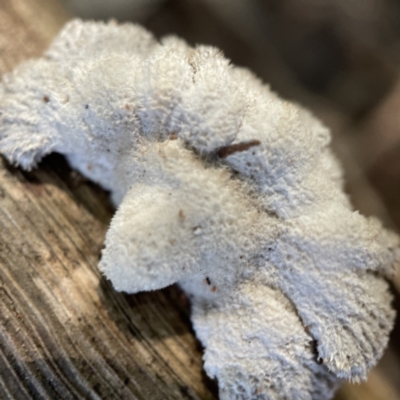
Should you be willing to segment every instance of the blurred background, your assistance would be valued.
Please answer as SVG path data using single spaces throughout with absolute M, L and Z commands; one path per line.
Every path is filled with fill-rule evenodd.
M 283 97 L 306 106 L 332 130 L 333 146 L 345 169 L 347 190 L 356 208 L 366 215 L 378 215 L 389 228 L 400 230 L 400 0 L 112 0 L 62 0 L 71 15 L 86 18 L 140 22 L 158 37 L 169 34 L 179 35 L 190 44 L 209 44 L 219 47 L 233 63 L 250 68 Z M 391 339 L 390 346 L 384 357 L 367 382 L 360 385 L 345 385 L 335 398 L 343 400 L 400 400 L 400 326 L 398 322 Z M 400 269 L 393 287 L 396 308 L 400 312 Z
M 397 188 L 400 176 L 400 161 L 397 156 L 400 149 L 400 115 L 396 111 L 400 96 L 399 70 L 400 64 L 400 1 L 396 0 L 113 0 L 62 0 L 71 15 L 86 18 L 140 22 L 157 36 L 172 34 L 185 38 L 190 45 L 207 44 L 218 46 L 233 63 L 250 68 L 284 98 L 303 104 L 310 109 L 331 128 L 334 137 L 333 144 L 345 165 L 349 192 L 357 206 L 366 214 L 377 214 L 393 227 L 400 226 L 400 192 Z

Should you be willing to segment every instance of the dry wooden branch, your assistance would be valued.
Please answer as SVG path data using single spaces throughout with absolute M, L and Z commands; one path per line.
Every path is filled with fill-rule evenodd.
M 206 378 L 202 370 L 201 351 L 191 331 L 188 315 L 188 301 L 177 288 L 131 296 L 116 293 L 108 282 L 101 278 L 96 266 L 111 212 L 106 194 L 69 169 L 62 157 L 52 156 L 33 173 L 27 174 L 0 161 L 0 398 L 50 398 L 185 399 L 216 399 L 216 386 Z M 11 70 L 18 62 L 41 53 L 68 17 L 56 0 L 0 0 L 0 74 Z M 337 399 L 396 399 L 397 389 L 389 384 L 381 369 L 376 369 L 366 384 L 355 386 L 345 385 Z M 384 361 L 397 375 L 398 365 Z M 397 382 L 396 376 L 391 382 Z

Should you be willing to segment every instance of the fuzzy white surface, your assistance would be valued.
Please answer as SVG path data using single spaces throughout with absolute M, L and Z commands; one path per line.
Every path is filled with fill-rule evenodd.
M 205 46 L 190 47 L 176 37 L 165 38 L 159 43 L 140 26 L 75 21 L 67 25 L 41 59 L 28 61 L 4 77 L 0 90 L 0 151 L 13 163 L 30 170 L 45 155 L 53 151 L 65 154 L 72 166 L 111 192 L 117 210 L 106 237 L 100 268 L 117 289 L 131 293 L 162 288 L 177 281 L 192 300 L 194 330 L 205 347 L 205 369 L 210 376 L 218 378 L 221 399 L 330 399 L 342 378 L 353 380 L 365 379 L 369 370 L 380 359 L 395 318 L 386 281 L 399 257 L 399 239 L 373 218 L 366 218 L 353 210 L 343 190 L 341 169 L 329 148 L 330 135 L 327 129 L 304 109 L 280 99 L 248 71 L 230 65 L 217 49 Z

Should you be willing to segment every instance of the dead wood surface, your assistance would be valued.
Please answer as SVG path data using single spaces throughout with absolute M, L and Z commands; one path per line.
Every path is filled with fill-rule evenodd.
M 130 296 L 115 292 L 109 283 L 100 276 L 97 265 L 105 233 L 113 211 L 108 202 L 108 195 L 69 169 L 62 156 L 51 156 L 30 174 L 9 166 L 1 159 L 0 172 L 0 399 L 23 399 L 207 399 L 216 399 L 216 385 L 205 377 L 202 368 L 202 351 L 192 332 L 188 315 L 188 302 L 184 295 L 176 288 Z M 50 0 L 0 0 L 0 74 L 10 70 L 21 60 L 40 54 L 68 17 L 57 2 Z
M 189 305 L 185 296 L 175 286 L 166 290 L 130 296 L 115 292 L 109 283 L 100 276 L 97 266 L 105 232 L 113 211 L 109 204 L 107 194 L 70 169 L 62 157 L 54 155 L 46 159 L 39 168 L 27 174 L 0 161 L 0 398 L 33 399 L 217 399 L 216 385 L 207 378 L 202 370 L 201 349 L 192 332 L 189 319 Z M 376 214 L 389 223 L 400 224 L 393 214 L 400 209 L 393 196 L 393 163 L 383 154 L 391 145 L 382 149 L 382 124 L 379 118 L 387 108 L 383 107 L 374 117 L 375 125 L 368 124 L 372 154 L 381 156 L 368 174 L 378 183 L 372 188 L 366 177 L 367 165 L 354 159 L 358 143 L 352 148 L 345 135 L 347 115 L 338 113 L 319 98 L 313 104 L 313 98 L 296 93 L 299 99 L 308 106 L 333 129 L 335 150 L 344 164 L 349 190 L 357 208 L 366 214 Z M 10 70 L 17 64 L 27 58 L 40 55 L 68 17 L 57 0 L 0 0 L 0 75 Z M 399 344 L 400 330 L 398 325 L 392 336 L 392 344 L 379 364 L 371 373 L 367 382 L 360 385 L 344 385 L 335 400 L 400 400 L 400 369 Z M 189 25 L 192 31 L 197 25 L 203 35 L 211 31 L 202 23 L 195 24 L 195 18 L 201 19 L 198 3 L 174 1 L 169 3 L 179 11 L 179 4 L 197 8 Z M 166 21 L 172 21 L 175 32 L 177 18 L 157 18 L 150 25 L 151 30 L 162 29 Z M 207 22 L 220 37 L 222 23 L 205 14 Z M 383 205 L 379 195 L 385 190 L 374 191 L 378 185 L 385 185 L 388 194 Z M 195 41 L 209 43 L 212 36 L 198 39 L 193 34 Z M 237 51 L 245 58 L 247 45 Z M 292 82 L 284 78 L 283 82 L 291 82 L 286 93 L 294 90 Z M 278 91 L 285 94 L 285 90 L 277 85 Z M 378 157 L 367 156 L 368 162 Z

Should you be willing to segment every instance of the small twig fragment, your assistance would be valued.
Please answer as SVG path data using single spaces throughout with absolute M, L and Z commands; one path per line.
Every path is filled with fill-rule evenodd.
M 258 140 L 252 140 L 248 142 L 243 142 L 223 147 L 220 148 L 217 153 L 220 158 L 225 158 L 237 152 L 240 152 L 245 151 L 252 147 L 260 145 L 262 143 Z

